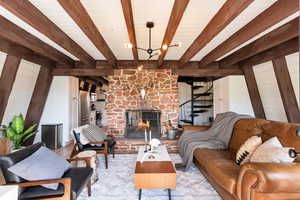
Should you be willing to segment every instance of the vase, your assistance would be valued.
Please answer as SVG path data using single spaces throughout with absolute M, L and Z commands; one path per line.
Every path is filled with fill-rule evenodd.
M 169 140 L 174 140 L 176 138 L 176 134 L 177 130 L 175 129 L 171 129 L 170 130 L 169 129 L 167 133 L 168 137 Z

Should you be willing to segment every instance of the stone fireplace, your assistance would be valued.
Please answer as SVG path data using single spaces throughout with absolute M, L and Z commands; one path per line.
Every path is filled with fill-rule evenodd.
M 165 125 L 168 120 L 176 127 L 178 123 L 179 105 L 178 94 L 177 75 L 172 74 L 171 69 L 144 69 L 141 71 L 130 69 L 119 69 L 114 71 L 114 75 L 108 77 L 109 85 L 106 91 L 106 104 L 105 111 L 103 116 L 107 126 L 108 126 L 108 133 L 114 136 L 120 140 L 118 148 L 121 149 L 128 149 L 128 142 L 132 143 L 128 137 L 130 127 L 126 119 L 128 111 L 148 110 L 159 111 L 160 119 L 160 127 L 156 127 L 159 132 L 161 127 Z M 141 97 L 141 92 L 144 88 L 145 94 L 144 98 Z M 143 141 L 139 143 L 136 138 L 134 142 L 139 144 Z M 136 131 L 133 135 L 140 135 Z M 137 147 L 129 147 L 133 149 Z M 144 134 L 142 134 L 143 138 Z
M 126 114 L 126 120 L 125 137 L 131 139 L 143 139 L 144 137 L 144 130 L 139 128 L 138 125 L 139 122 L 149 122 L 151 131 L 152 138 L 158 138 L 158 140 L 161 136 L 161 124 L 160 120 L 161 112 L 160 110 L 127 110 L 125 116 Z

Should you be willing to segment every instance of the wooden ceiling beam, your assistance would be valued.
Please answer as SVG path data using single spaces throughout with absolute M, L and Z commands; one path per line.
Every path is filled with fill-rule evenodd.
M 238 68 L 224 69 L 216 69 L 207 68 L 203 69 L 173 69 L 174 72 L 180 76 L 184 76 L 201 77 L 222 77 L 230 75 L 243 75 L 243 74 L 242 70 Z
M 258 65 L 265 62 L 275 59 L 275 58 L 284 56 L 289 55 L 294 53 L 299 52 L 299 39 L 298 37 L 293 39 L 279 45 L 260 53 L 249 58 L 239 62 L 239 65 Z
M 19 45 L 15 43 L 9 41 L 1 37 L 0 38 L 0 51 L 1 51 L 7 54 L 22 58 L 23 59 L 36 64 L 50 67 L 55 66 L 55 61 L 51 60 L 50 59 L 43 56 L 37 54 L 30 49 L 27 48 Z
M 182 18 L 183 15 L 190 0 L 175 0 L 169 20 L 168 24 L 161 47 L 165 45 L 169 46 L 171 43 L 178 27 Z M 161 66 L 162 65 L 168 49 L 164 50 L 161 48 L 161 54 L 160 57 L 159 55 L 158 66 Z
M 54 68 L 52 72 L 53 75 L 56 76 L 79 76 L 77 77 L 86 76 L 100 76 L 113 75 L 114 71 L 111 67 L 111 69 L 104 69 L 86 68 L 74 68 L 70 69 L 60 68 Z
M 186 63 L 193 57 L 202 49 L 218 34 L 232 21 L 244 10 L 255 0 L 227 0 L 222 7 L 207 25 L 201 33 L 193 42 L 191 45 L 185 52 L 180 59 L 180 64 L 182 65 Z
M 230 66 L 248 58 L 264 51 L 271 48 L 279 45 L 290 40 L 299 36 L 299 19 L 297 18 L 287 23 L 267 34 L 258 39 L 233 53 L 219 61 L 220 65 L 220 68 L 222 68 Z
M 256 17 L 246 25 L 236 32 L 221 44 L 204 57 L 200 62 L 200 67 L 203 68 L 232 50 L 245 42 L 249 40 L 258 34 L 266 30 L 270 27 L 279 22 L 285 18 L 299 11 L 299 0 L 288 0 L 290 1 L 282 0 L 278 0 L 271 6 Z
M 95 46 L 103 55 L 108 61 L 111 65 L 114 65 L 117 59 L 102 36 L 100 32 L 96 26 L 86 10 L 80 1 L 81 0 L 57 0 L 60 4 L 69 15 L 76 23 L 90 40 L 92 41 Z
M 43 34 L 76 57 L 86 64 L 94 66 L 94 59 L 87 53 L 75 42 L 66 34 L 55 24 L 50 20 L 37 8 L 28 0 L 0 0 L 0 5 L 7 9 L 24 21 Z
M 125 20 L 127 28 L 129 40 L 130 42 L 133 46 L 132 51 L 134 60 L 139 60 L 138 55 L 137 48 L 134 47 L 137 47 L 137 44 L 135 30 L 134 22 L 133 18 L 133 14 L 131 0 L 121 0 L 122 7 Z
M 39 54 L 48 58 L 67 65 L 72 66 L 74 65 L 74 61 L 70 58 L 44 42 L 31 34 L 12 23 L 5 18 L 1 16 L 0 17 L 0 37 L 5 38 L 5 39 L 18 44 L 19 45 L 26 47 Z

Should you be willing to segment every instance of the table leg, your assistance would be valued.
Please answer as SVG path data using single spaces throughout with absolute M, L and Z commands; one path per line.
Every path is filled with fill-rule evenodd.
M 168 192 L 169 200 L 171 200 L 171 189 L 168 189 Z
M 142 189 L 139 189 L 139 200 L 141 200 L 142 193 Z

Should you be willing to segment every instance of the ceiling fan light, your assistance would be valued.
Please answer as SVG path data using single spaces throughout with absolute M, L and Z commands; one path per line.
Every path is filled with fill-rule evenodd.
M 164 44 L 162 47 L 163 50 L 167 50 L 168 46 L 167 44 Z
M 125 48 L 126 48 L 130 49 L 134 47 L 133 46 L 131 43 L 126 43 L 124 44 Z
M 174 45 L 177 47 L 182 47 L 182 42 L 179 42 Z

